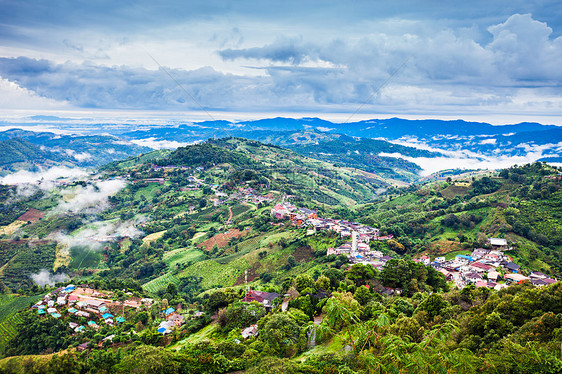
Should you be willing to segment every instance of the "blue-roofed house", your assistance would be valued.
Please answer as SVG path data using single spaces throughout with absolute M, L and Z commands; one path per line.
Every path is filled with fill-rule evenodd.
M 473 262 L 474 260 L 471 256 L 465 255 L 456 255 L 455 257 L 468 260 L 469 262 Z
M 37 312 L 39 315 L 44 315 L 46 313 L 45 310 L 46 309 L 38 309 Z
M 165 315 L 168 315 L 175 312 L 175 309 L 171 307 L 167 309 L 164 312 Z
M 119 317 L 117 317 L 116 320 L 118 323 L 123 323 L 125 322 L 125 318 L 121 316 Z
M 102 318 L 106 319 L 113 318 L 113 315 L 109 313 L 106 313 L 102 315 Z
M 163 328 L 160 328 L 156 331 L 159 333 L 166 334 L 168 330 L 166 328 L 162 327 Z
M 68 313 L 75 314 L 77 311 L 78 313 L 78 310 L 74 308 L 69 308 L 68 311 Z
M 62 316 L 58 313 L 51 313 L 51 315 L 52 317 L 57 319 L 61 317 Z

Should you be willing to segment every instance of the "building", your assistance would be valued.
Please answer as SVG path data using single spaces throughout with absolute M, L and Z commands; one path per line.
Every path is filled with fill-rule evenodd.
M 506 239 L 498 238 L 491 238 L 488 240 L 493 249 L 504 250 L 508 249 L 507 245 L 507 241 Z
M 270 293 L 259 291 L 253 290 L 249 290 L 246 295 L 242 301 L 247 302 L 255 301 L 261 304 L 267 308 L 270 308 L 274 306 L 273 300 L 281 296 L 277 293 Z

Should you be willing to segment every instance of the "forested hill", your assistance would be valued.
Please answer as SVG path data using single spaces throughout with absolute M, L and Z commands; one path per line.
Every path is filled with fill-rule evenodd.
M 25 163 L 30 163 L 45 164 L 63 161 L 64 158 L 43 150 L 38 146 L 24 139 L 18 138 L 14 138 L 0 141 L 0 168 L 13 168 Z
M 319 141 L 314 143 L 293 145 L 288 148 L 302 155 L 343 166 L 352 167 L 381 175 L 390 178 L 401 179 L 410 182 L 418 180 L 422 169 L 416 164 L 399 157 L 391 157 L 380 155 L 382 153 L 413 157 L 436 157 L 444 156 L 440 153 L 408 147 L 381 140 L 362 138 L 358 139 L 343 135 L 331 134 L 331 140 Z
M 317 202 L 332 205 L 350 205 L 375 199 L 381 188 L 405 184 L 399 174 L 383 175 L 336 165 L 298 154 L 292 151 L 274 145 L 261 143 L 257 141 L 240 138 L 223 138 L 219 139 L 211 139 L 206 142 L 179 148 L 165 157 L 154 162 L 160 166 L 173 165 L 178 166 L 212 168 L 219 183 L 231 178 L 237 182 L 265 184 L 276 190 L 298 195 L 307 199 L 311 198 Z
M 126 158 L 133 155 L 137 155 L 148 152 L 150 148 L 142 146 L 107 135 L 59 135 L 48 132 L 37 132 L 14 129 L 0 132 L 0 170 L 6 170 L 15 171 L 23 169 L 33 169 L 37 167 L 64 166 L 97 167 L 112 161 Z

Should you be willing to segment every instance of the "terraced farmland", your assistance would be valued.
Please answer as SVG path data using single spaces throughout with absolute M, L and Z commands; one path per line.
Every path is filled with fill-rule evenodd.
M 179 286 L 180 280 L 171 273 L 166 274 L 161 276 L 143 285 L 142 288 L 148 292 L 155 293 L 166 288 L 169 283 L 173 283 Z
M 0 295 L 0 348 L 2 348 L 4 344 L 17 334 L 16 324 L 21 321 L 21 317 L 16 313 L 28 307 L 40 299 L 42 295 L 34 296 L 27 296 L 19 297 L 15 295 Z

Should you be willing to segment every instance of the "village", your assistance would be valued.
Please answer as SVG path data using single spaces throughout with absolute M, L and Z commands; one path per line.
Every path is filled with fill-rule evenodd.
M 126 293 L 127 297 L 123 299 L 113 300 L 110 292 L 97 290 L 86 285 L 79 287 L 71 284 L 52 291 L 31 307 L 31 310 L 35 310 L 39 317 L 47 317 L 57 319 L 68 317 L 68 326 L 76 333 L 83 333 L 88 329 L 99 330 L 102 325 L 113 326 L 125 323 L 127 315 L 133 315 L 136 311 L 148 309 L 155 303 L 154 299 L 134 297 L 130 292 Z M 166 335 L 185 324 L 187 318 L 196 318 L 202 316 L 203 312 L 196 312 L 187 317 L 182 314 L 181 304 L 177 308 L 169 307 L 160 311 L 161 318 L 156 331 L 161 334 Z M 84 350 L 90 346 L 88 341 L 77 346 L 78 351 Z M 100 345 L 107 340 L 111 341 L 115 334 L 110 334 L 101 341 Z
M 499 290 L 513 284 L 529 281 L 535 286 L 540 287 L 558 282 L 540 272 L 532 272 L 527 276 L 521 273 L 521 268 L 505 252 L 510 250 L 506 239 L 500 238 L 488 238 L 490 249 L 478 248 L 473 250 L 470 255 L 457 255 L 452 259 L 447 261 L 443 255 L 432 259 L 425 255 L 413 260 L 426 266 L 430 266 L 442 273 L 449 282 L 453 282 L 460 290 L 471 283 L 477 287 L 485 287 Z M 279 220 L 290 219 L 293 225 L 300 227 L 308 227 L 313 233 L 322 230 L 331 230 L 340 234 L 342 238 L 351 237 L 352 241 L 335 248 L 328 248 L 326 255 L 346 255 L 351 264 L 359 263 L 372 266 L 380 271 L 391 258 L 380 251 L 370 249 L 369 242 L 373 240 L 387 240 L 392 239 L 393 235 L 379 236 L 379 229 L 357 223 L 334 219 L 319 218 L 316 211 L 305 208 L 299 208 L 288 202 L 275 205 L 271 210 L 271 217 Z

